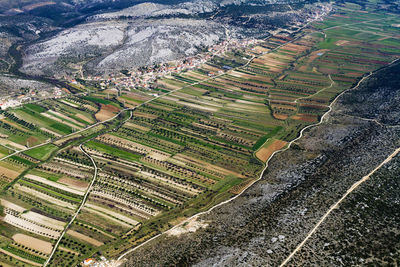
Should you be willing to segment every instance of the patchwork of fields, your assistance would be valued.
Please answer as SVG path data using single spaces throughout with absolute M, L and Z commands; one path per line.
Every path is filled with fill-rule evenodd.
M 159 79 L 150 91 L 119 92 L 108 90 L 85 96 L 77 96 L 45 101 L 2 112 L 0 124 L 0 166 L 1 206 L 0 263 L 22 266 L 41 266 L 50 258 L 49 266 L 72 266 L 93 255 L 101 255 L 112 258 L 154 236 L 189 217 L 239 193 L 260 176 L 266 162 L 273 152 L 283 148 L 298 135 L 302 128 L 318 121 L 338 94 L 352 87 L 365 74 L 385 66 L 400 56 L 400 17 L 391 14 L 383 16 L 378 12 L 358 9 L 355 5 L 347 4 L 340 7 L 323 21 L 315 22 L 300 32 L 289 34 L 282 32 L 245 49 L 227 52 L 224 56 L 215 57 L 198 69 Z

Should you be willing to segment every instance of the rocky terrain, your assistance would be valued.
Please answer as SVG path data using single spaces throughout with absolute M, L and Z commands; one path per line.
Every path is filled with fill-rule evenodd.
M 187 55 L 192 55 L 197 51 L 197 47 L 212 45 L 225 35 L 225 29 L 220 25 L 203 21 L 175 19 L 164 19 L 166 20 L 126 22 L 122 21 L 114 22 L 94 22 L 82 25 L 62 32 L 55 37 L 45 42 L 31 46 L 25 52 L 23 72 L 39 75 L 56 75 L 68 69 L 68 64 L 75 63 L 84 63 L 93 59 L 87 66 L 89 70 L 93 69 L 101 73 L 135 67 L 164 61 Z
M 270 31 L 295 25 L 311 19 L 322 5 L 305 4 L 289 6 L 281 3 L 275 4 L 268 2 L 258 4 L 259 8 L 241 3 L 237 5 L 229 5 L 227 1 L 220 3 L 208 0 L 200 0 L 174 4 L 143 3 L 115 12 L 108 12 L 87 17 L 86 22 L 65 30 L 51 37 L 27 46 L 24 50 L 22 72 L 32 75 L 53 76 L 60 77 L 74 73 L 83 65 L 86 72 L 102 74 L 140 66 L 163 62 L 196 54 L 202 49 L 228 38 L 237 38 L 266 37 Z
M 197 219 L 206 222 L 208 226 L 193 233 L 182 234 L 178 237 L 165 235 L 130 254 L 127 266 L 141 266 L 160 265 L 173 266 L 178 265 L 213 266 L 277 266 L 288 256 L 332 205 L 357 181 L 377 166 L 400 145 L 400 136 L 398 100 L 400 95 L 399 78 L 400 64 L 379 71 L 364 82 L 358 89 L 345 93 L 334 106 L 334 111 L 328 117 L 326 122 L 309 130 L 302 139 L 297 142 L 288 150 L 274 157 L 262 180 L 253 186 L 237 199 Z M 398 188 L 399 158 L 398 156 L 377 172 L 346 199 L 339 208 L 333 212 L 290 263 L 291 265 L 324 266 L 346 266 L 367 263 L 374 265 L 398 264 L 399 255 L 398 232 L 399 201 Z
M 9 73 L 29 79 L 37 79 L 43 81 L 44 77 L 61 79 L 79 74 L 104 74 L 117 72 L 135 67 L 157 63 L 194 55 L 205 48 L 228 38 L 247 38 L 268 36 L 269 32 L 281 28 L 290 28 L 311 18 L 327 2 L 314 0 L 271 0 L 265 1 L 241 0 L 171 0 L 167 1 L 155 0 L 151 2 L 140 0 L 57 0 L 51 1 L 29 0 L 0 0 L 0 72 Z
M 54 86 L 50 84 L 33 80 L 22 79 L 11 75 L 0 75 L 0 94 L 4 96 L 11 96 L 15 94 L 17 95 L 20 94 L 29 92 L 30 90 L 47 91 L 53 90 Z

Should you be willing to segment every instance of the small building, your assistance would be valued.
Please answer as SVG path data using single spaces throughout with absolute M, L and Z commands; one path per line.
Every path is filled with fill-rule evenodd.
M 85 259 L 83 262 L 83 266 L 90 266 L 90 265 L 95 263 L 95 260 L 92 258 L 87 258 L 89 259 Z

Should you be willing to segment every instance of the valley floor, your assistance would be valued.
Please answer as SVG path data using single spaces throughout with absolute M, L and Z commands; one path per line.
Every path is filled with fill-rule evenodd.
M 70 85 L 78 94 L 28 104 L 1 112 L 0 125 L 0 168 L 1 204 L 0 263 L 18 266 L 73 266 L 86 259 L 128 259 L 127 266 L 151 265 L 278 265 L 296 248 L 330 207 L 357 181 L 374 169 L 399 146 L 398 73 L 399 66 L 396 62 L 400 55 L 400 17 L 395 14 L 384 14 L 370 5 L 364 10 L 350 2 L 335 6 L 335 11 L 323 20 L 310 23 L 297 32 L 283 32 L 245 47 L 212 58 L 200 68 L 159 78 L 150 88 L 138 88 L 134 91 L 110 89 L 98 90 L 88 81 Z M 320 257 L 314 253 L 323 251 L 308 247 L 324 228 L 323 223 L 290 260 L 298 262 L 320 262 L 325 265 L 363 260 L 389 262 L 392 258 L 385 258 L 388 246 L 374 246 L 371 251 L 382 247 L 382 254 Z M 342 236 L 332 239 L 327 233 L 323 252 L 333 256 L 337 248 L 348 251 L 344 244 L 353 235 L 343 231 Z M 378 234 L 386 235 L 386 224 L 379 224 Z M 371 176 L 370 181 L 386 169 L 386 165 Z M 372 206 L 370 198 L 365 198 L 365 208 Z M 175 234 L 163 234 L 175 226 Z M 368 215 L 360 213 L 358 221 Z

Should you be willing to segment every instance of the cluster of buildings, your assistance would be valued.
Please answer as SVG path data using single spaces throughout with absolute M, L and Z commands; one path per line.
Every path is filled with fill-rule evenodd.
M 7 110 L 5 109 L 16 107 L 26 103 L 29 103 L 39 101 L 43 99 L 50 98 L 57 98 L 62 97 L 65 93 L 63 90 L 57 87 L 54 87 L 53 90 L 47 91 L 49 90 L 31 90 L 27 93 L 18 95 L 6 96 L 0 98 L 0 108 L 3 110 Z
M 97 259 L 93 258 L 88 258 L 81 262 L 81 266 L 88 267 L 117 267 L 121 265 L 121 262 L 117 262 L 116 260 L 109 260 L 104 257 L 105 256 L 101 256 Z
M 218 44 L 216 44 L 210 47 L 207 52 L 201 53 L 195 56 L 191 56 L 180 60 L 176 60 L 164 63 L 156 64 L 149 66 L 142 67 L 131 70 L 124 74 L 110 74 L 107 78 L 100 76 L 90 76 L 86 77 L 86 80 L 91 81 L 98 81 L 103 89 L 113 87 L 131 89 L 144 88 L 148 89 L 154 81 L 161 77 L 184 71 L 191 70 L 199 67 L 203 64 L 211 59 L 212 57 L 221 55 L 230 50 L 247 47 L 248 45 L 256 43 L 257 40 L 233 40 L 224 41 Z

